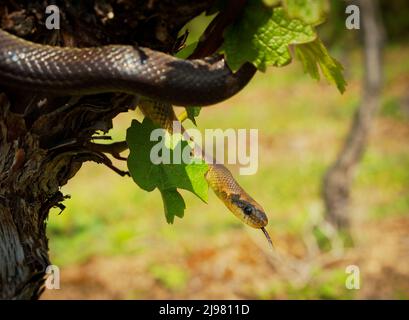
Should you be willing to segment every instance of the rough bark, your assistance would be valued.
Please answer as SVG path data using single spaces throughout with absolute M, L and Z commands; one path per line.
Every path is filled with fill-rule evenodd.
M 350 222 L 349 210 L 350 191 L 355 171 L 363 155 L 368 142 L 368 138 L 374 117 L 379 107 L 382 81 L 382 51 L 384 30 L 378 11 L 378 1 L 372 0 L 360 0 L 355 3 L 360 7 L 361 19 L 361 27 L 363 31 L 363 61 L 364 65 L 363 90 L 361 103 L 356 112 L 349 132 L 343 147 L 335 162 L 329 169 L 324 177 L 323 186 L 323 195 L 325 203 L 327 215 L 327 219 L 335 226 L 340 229 L 348 229 Z
M 38 298 L 43 288 L 46 267 L 50 264 L 48 253 L 48 242 L 46 234 L 46 221 L 50 207 L 61 206 L 64 196 L 59 190 L 80 168 L 84 161 L 98 161 L 109 165 L 109 161 L 104 154 L 86 148 L 96 130 L 107 131 L 112 127 L 112 119 L 119 113 L 134 107 L 134 97 L 121 94 L 107 94 L 82 97 L 58 97 L 31 92 L 25 88 L 13 89 L 0 86 L 0 299 L 29 299 Z M 191 19 L 211 7 L 213 0 L 198 1 L 192 0 L 139 0 L 55 1 L 61 11 L 61 30 L 45 30 L 45 13 L 46 1 L 5 0 L 0 2 L 0 27 L 21 36 L 39 42 L 63 45 L 88 46 L 111 43 L 138 44 L 167 52 L 172 51 L 177 43 L 179 30 Z

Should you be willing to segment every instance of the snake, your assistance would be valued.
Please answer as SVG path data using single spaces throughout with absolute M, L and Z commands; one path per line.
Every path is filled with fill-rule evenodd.
M 108 45 L 82 48 L 53 46 L 31 42 L 0 29 L 0 84 L 8 86 L 63 95 L 85 95 L 112 92 L 120 92 L 143 97 L 140 107 L 144 114 L 169 131 L 169 122 L 177 119 L 171 105 L 188 106 L 207 106 L 226 100 L 244 88 L 257 71 L 251 63 L 244 63 L 237 71 L 233 72 L 222 55 L 214 55 L 200 59 L 184 60 L 159 51 L 135 45 Z M 254 228 L 261 229 L 271 245 L 271 240 L 265 228 L 268 223 L 268 218 L 263 208 L 241 187 L 227 168 L 223 164 L 210 163 L 205 177 L 210 187 L 230 211 L 244 223 Z

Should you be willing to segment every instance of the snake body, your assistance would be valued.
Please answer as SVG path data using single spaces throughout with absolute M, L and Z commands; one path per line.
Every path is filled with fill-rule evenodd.
M 124 92 L 156 100 L 148 109 L 149 103 L 142 104 L 143 112 L 166 129 L 168 122 L 176 119 L 171 104 L 187 106 L 205 106 L 225 100 L 241 90 L 253 76 L 256 70 L 252 64 L 244 64 L 235 74 L 231 71 L 222 57 L 216 56 L 194 60 L 184 60 L 147 48 L 124 45 L 112 45 L 90 48 L 58 47 L 33 43 L 12 35 L 0 29 L 0 83 L 6 86 L 11 86 L 65 95 L 78 95 L 108 92 Z M 261 228 L 268 238 L 264 227 L 269 223 L 262 207 L 241 188 L 227 168 L 219 164 L 210 164 L 206 177 L 209 185 L 229 209 L 245 223 L 255 228 Z
M 205 177 L 210 187 L 232 213 L 245 223 L 254 228 L 262 228 L 266 234 L 264 227 L 268 224 L 268 220 L 263 208 L 240 186 L 231 173 L 224 165 L 215 163 L 214 159 L 209 157 L 203 151 L 202 156 L 208 164 L 209 168 L 205 175 Z M 140 103 L 139 106 L 143 114 L 152 120 L 158 125 L 172 134 L 174 121 L 179 121 L 174 112 L 171 104 L 148 100 L 143 99 Z M 189 138 L 181 125 L 186 140 Z
M 234 74 L 221 56 L 214 56 L 203 59 L 191 60 L 179 59 L 167 54 L 147 48 L 127 45 L 112 45 L 90 48 L 58 47 L 38 44 L 27 41 L 0 30 L 0 84 L 27 87 L 31 89 L 70 95 L 76 95 L 106 92 L 122 92 L 144 96 L 178 105 L 187 106 L 191 105 L 202 106 L 213 104 L 227 99 L 242 89 L 253 76 L 256 70 L 251 64 L 246 64 Z

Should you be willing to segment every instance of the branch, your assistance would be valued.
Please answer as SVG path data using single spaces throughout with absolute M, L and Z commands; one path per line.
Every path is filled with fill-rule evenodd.
M 223 42 L 223 33 L 226 28 L 236 20 L 243 10 L 247 0 L 229 0 L 225 7 L 213 20 L 206 29 L 201 37 L 197 46 L 195 50 L 189 57 L 189 59 L 196 59 L 201 58 L 212 55 L 219 49 Z

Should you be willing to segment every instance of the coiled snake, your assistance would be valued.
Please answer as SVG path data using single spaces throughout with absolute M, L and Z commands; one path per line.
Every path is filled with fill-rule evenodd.
M 156 100 L 154 111 L 143 110 L 146 115 L 165 127 L 164 121 L 157 121 L 166 114 L 168 120 L 174 120 L 175 116 L 171 104 L 186 106 L 205 106 L 222 101 L 234 95 L 246 85 L 256 72 L 255 67 L 247 62 L 234 74 L 220 55 L 194 60 L 182 60 L 161 52 L 142 47 L 123 45 L 112 45 L 89 48 L 58 47 L 38 44 L 30 42 L 0 30 L 0 83 L 7 86 L 19 87 L 64 95 L 83 95 L 107 92 L 123 92 Z M 206 177 L 209 184 L 216 194 L 233 213 L 245 223 L 255 228 L 260 228 L 271 243 L 270 239 L 265 229 L 268 220 L 263 208 L 242 189 L 227 168 L 219 164 L 210 164 Z

